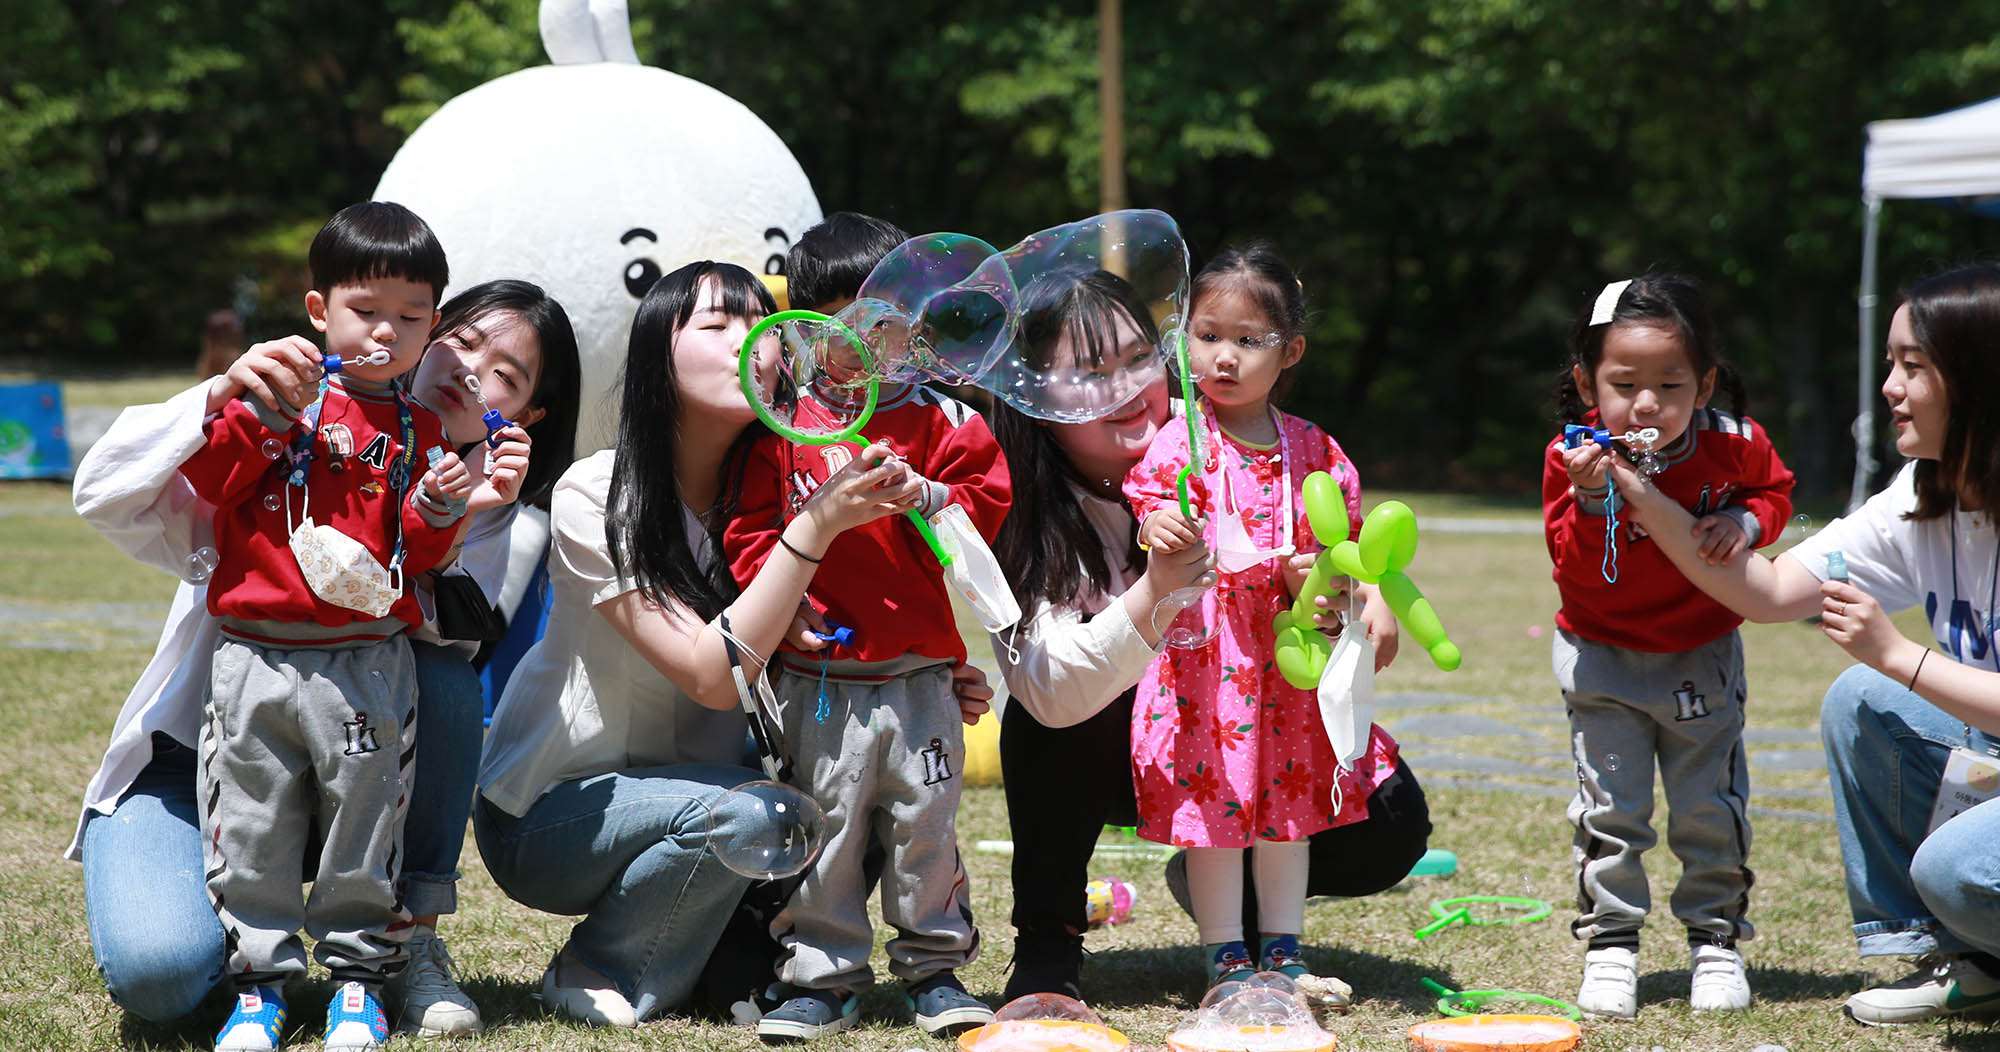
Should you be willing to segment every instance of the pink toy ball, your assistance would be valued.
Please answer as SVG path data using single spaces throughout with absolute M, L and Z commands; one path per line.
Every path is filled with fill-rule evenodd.
M 1090 880 L 1085 886 L 1087 927 L 1095 928 L 1100 926 L 1122 924 L 1130 918 L 1134 901 L 1135 889 L 1129 882 L 1117 877 L 1100 877 Z

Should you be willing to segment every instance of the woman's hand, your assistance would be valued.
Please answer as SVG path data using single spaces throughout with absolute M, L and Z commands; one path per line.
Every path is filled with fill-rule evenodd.
M 1749 549 L 1748 539 L 1739 521 L 1733 517 L 1717 513 L 1712 513 L 1700 517 L 1693 526 L 1693 533 L 1698 545 L 1698 554 L 1710 565 L 1725 565 Z
M 815 555 L 820 554 L 833 537 L 850 528 L 916 507 L 924 495 L 925 483 L 885 444 L 875 441 L 832 475 L 809 497 L 800 517 L 809 519 L 821 536 Z
M 981 717 L 992 709 L 990 702 L 995 692 L 987 683 L 984 672 L 976 666 L 961 662 L 952 669 L 951 676 L 953 691 L 960 709 L 962 721 L 968 726 L 976 724 Z
M 1847 581 L 1828 580 L 1821 584 L 1821 630 L 1854 658 L 1879 671 L 1884 671 L 1892 652 L 1902 647 L 1918 647 L 1897 630 L 1879 604 L 1872 596 Z
M 229 401 L 247 393 L 270 407 L 295 413 L 302 410 L 316 398 L 322 373 L 320 348 L 303 336 L 293 335 L 276 340 L 261 342 L 252 346 L 236 359 L 223 374 L 211 382 L 207 407 L 209 414 L 218 413 Z
M 1147 554 L 1147 563 L 1144 576 L 1155 596 L 1161 598 L 1183 588 L 1211 586 L 1216 583 L 1214 557 L 1200 537 L 1196 535 L 1191 544 L 1179 547 L 1152 547 Z
M 468 465 L 476 472 L 484 473 L 468 501 L 468 513 L 472 514 L 517 502 L 530 463 L 531 439 L 523 428 L 511 424 L 496 433 L 501 440 L 498 446 L 491 447 L 482 442 L 475 447 Z

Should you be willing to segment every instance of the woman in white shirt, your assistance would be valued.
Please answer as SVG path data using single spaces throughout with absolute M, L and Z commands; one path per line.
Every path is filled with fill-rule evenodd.
M 701 261 L 662 277 L 642 300 L 632 325 L 617 446 L 576 463 L 556 487 L 548 568 L 553 598 L 545 636 L 518 665 L 496 710 L 481 768 L 474 824 L 481 854 L 497 883 L 518 902 L 547 912 L 583 916 L 542 977 L 542 999 L 585 1022 L 626 1027 L 694 1002 L 726 1011 L 771 979 L 769 953 L 746 969 L 722 960 L 718 939 L 752 882 L 718 863 L 710 840 L 768 836 L 759 816 L 716 807 L 724 792 L 763 775 L 743 767 L 747 729 L 726 644 L 733 636 L 752 676 L 783 637 L 812 650 L 824 643 L 800 621 L 802 596 L 829 544 L 842 530 L 916 506 L 924 486 L 886 446 L 871 445 L 807 499 L 756 578 L 738 594 L 719 548 L 750 442 L 762 431 L 738 384 L 738 354 L 749 327 L 775 308 L 764 286 L 739 266 Z M 978 712 L 991 693 L 975 673 L 960 685 L 961 706 Z M 761 383 L 774 383 L 775 332 L 760 355 Z
M 1996 581 L 2000 581 L 2000 539 L 1994 519 L 2000 488 L 2000 267 L 1978 264 L 1942 272 L 1911 285 L 1890 325 L 1883 395 L 1889 404 L 1899 452 L 1911 459 L 1882 493 L 1774 559 L 1752 554 L 1715 566 L 1700 557 L 1688 513 L 1663 497 L 1620 457 L 1607 460 L 1630 515 L 1694 583 L 1751 621 L 1772 622 L 1818 617 L 1824 633 L 1859 661 L 1829 687 L 1820 715 L 1859 953 L 1919 957 L 1917 970 L 1902 979 L 1853 994 L 1844 1007 L 1855 1020 L 1875 1026 L 2000 1011 L 2000 832 L 2000 809 L 1991 775 L 1945 783 L 1954 752 L 1964 750 L 1973 770 L 2000 768 L 2000 652 L 1996 652 Z M 1937 650 L 1902 636 L 1888 620 L 1891 613 L 1922 604 Z
M 1130 761 L 1130 725 L 1134 689 L 1162 644 L 1152 616 L 1157 602 L 1177 589 L 1212 580 L 1212 555 L 1202 544 L 1171 555 L 1137 549 L 1135 519 L 1119 488 L 1171 414 L 1166 382 L 1144 304 L 1123 298 L 1128 285 L 1081 276 L 1067 295 L 1042 289 L 1043 306 L 1028 311 L 1020 332 L 1031 353 L 1072 355 L 1086 369 L 1108 376 L 1150 369 L 1155 378 L 1123 408 L 1087 424 L 1039 422 L 998 403 L 988 415 L 1015 478 L 1014 502 L 998 538 L 995 552 L 1024 612 L 1017 634 L 992 640 L 1010 696 L 1002 721 L 1000 748 L 1013 842 L 1015 958 L 1003 1000 L 1041 991 L 1078 996 L 1087 864 L 1103 827 L 1136 822 Z M 1424 794 L 1404 765 L 1370 795 L 1368 819 L 1313 836 L 1309 895 L 1371 895 L 1400 881 L 1423 853 L 1430 828 Z M 1397 626 L 1385 604 L 1371 601 L 1362 614 L 1375 644 L 1378 667 L 1387 665 L 1397 651 Z M 1184 852 L 1168 862 L 1167 883 L 1184 910 L 1188 907 Z M 1246 879 L 1245 929 L 1255 931 L 1254 883 Z M 1291 561 L 1296 586 L 1314 557 L 1300 554 Z
M 206 585 L 184 580 L 177 589 L 156 651 L 117 718 L 102 764 L 89 784 L 69 857 L 83 862 L 85 907 L 95 956 L 108 991 L 130 1014 L 158 1023 L 185 1017 L 224 976 L 224 934 L 206 892 L 195 803 L 195 755 L 218 623 L 206 610 Z M 472 287 L 444 303 L 432 343 L 411 379 L 411 394 L 439 415 L 451 440 L 469 451 L 488 437 L 478 401 L 469 397 L 464 378 L 473 376 L 493 409 L 526 427 L 484 455 L 488 484 L 475 493 L 467 536 L 448 575 L 481 601 L 511 610 L 502 590 L 523 588 L 534 563 L 515 543 L 538 554 L 547 534 L 539 509 L 516 515 L 523 503 L 544 510 L 556 479 L 569 462 L 580 380 L 575 338 L 563 308 L 535 284 L 496 280 Z M 202 443 L 205 418 L 248 390 L 268 404 L 306 405 L 317 395 L 319 351 L 309 340 L 294 336 L 252 346 L 222 375 L 159 404 L 127 408 L 84 458 L 75 481 L 75 503 L 82 517 L 114 544 L 148 565 L 185 577 L 212 541 L 212 509 L 196 498 L 177 468 Z M 419 688 L 418 751 L 401 867 L 404 903 L 415 917 L 408 964 L 391 983 L 402 1029 L 432 1036 L 479 1030 L 477 1008 L 454 981 L 450 957 L 435 932 L 438 915 L 455 912 L 457 877 L 482 730 L 483 694 L 470 660 L 477 644 L 449 643 L 431 624 L 411 634 Z

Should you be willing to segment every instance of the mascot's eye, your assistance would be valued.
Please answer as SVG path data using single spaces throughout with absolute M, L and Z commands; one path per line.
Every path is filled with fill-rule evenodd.
M 659 265 L 650 258 L 640 257 L 629 262 L 624 271 L 624 279 L 627 290 L 635 299 L 642 298 L 659 279 L 663 275 Z
M 765 237 L 767 242 L 777 242 L 772 247 L 774 253 L 767 258 L 763 271 L 768 275 L 784 275 L 789 245 L 789 237 L 783 229 L 774 227 L 766 230 Z

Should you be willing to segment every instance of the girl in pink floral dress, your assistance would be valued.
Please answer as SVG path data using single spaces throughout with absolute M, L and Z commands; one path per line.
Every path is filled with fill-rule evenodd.
M 1195 649 L 1167 650 L 1157 658 L 1137 688 L 1131 736 L 1140 836 L 1188 848 L 1188 883 L 1197 925 L 1211 955 L 1211 981 L 1233 979 L 1257 968 L 1306 974 L 1297 941 L 1303 925 L 1310 834 L 1367 818 L 1367 801 L 1376 784 L 1396 768 L 1396 744 L 1376 726 L 1367 752 L 1351 769 L 1341 770 L 1320 720 L 1315 694 L 1288 685 L 1274 666 L 1272 614 L 1289 605 L 1319 544 L 1309 527 L 1301 490 L 1309 472 L 1327 470 L 1342 485 L 1352 530 L 1361 525 L 1358 476 L 1337 443 L 1316 425 L 1273 408 L 1289 371 L 1305 352 L 1303 290 L 1290 268 L 1266 246 L 1221 253 L 1195 277 L 1188 348 L 1201 393 L 1196 408 L 1207 454 L 1189 479 L 1195 522 L 1181 514 L 1174 482 L 1190 456 L 1186 427 L 1165 427 L 1125 481 L 1125 493 L 1140 521 L 1140 547 L 1172 552 L 1208 535 L 1222 574 L 1206 613 L 1210 638 Z M 1263 940 L 1256 958 L 1245 943 L 1243 904 L 1246 867 L 1255 889 Z

